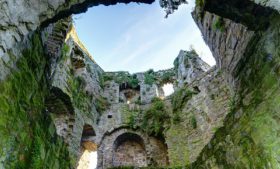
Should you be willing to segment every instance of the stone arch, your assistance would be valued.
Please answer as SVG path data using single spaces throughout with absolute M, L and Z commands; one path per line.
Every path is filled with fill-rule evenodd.
M 94 129 L 91 125 L 87 124 L 86 123 L 83 127 L 83 129 L 80 144 L 80 158 L 79 160 L 77 169 L 85 169 L 92 168 L 96 167 L 97 163 L 97 153 L 98 145 L 95 140 L 96 134 L 95 130 Z
M 100 143 L 98 149 L 98 168 L 108 168 L 116 166 L 116 163 L 114 163 L 114 160 L 116 160 L 115 155 L 116 150 L 122 145 L 124 145 L 126 140 L 130 140 L 136 142 L 142 146 L 145 151 L 146 155 L 146 166 L 155 166 L 153 167 L 167 166 L 169 163 L 168 159 L 167 146 L 165 142 L 164 138 L 158 138 L 151 136 L 148 135 L 140 131 L 130 129 L 126 127 L 122 126 L 120 128 L 116 127 L 112 130 L 105 132 L 99 143 Z M 133 139 L 128 139 L 131 138 Z
M 128 133 L 124 133 L 116 138 L 113 145 L 113 155 L 112 164 L 114 167 L 117 166 L 129 166 L 142 167 L 147 166 L 147 155 L 143 138 L 135 133 L 127 132 Z
M 97 136 L 96 135 L 96 134 L 92 126 L 88 124 L 85 124 L 83 128 L 82 136 L 81 139 L 81 143 L 87 141 L 93 141 L 93 137 Z

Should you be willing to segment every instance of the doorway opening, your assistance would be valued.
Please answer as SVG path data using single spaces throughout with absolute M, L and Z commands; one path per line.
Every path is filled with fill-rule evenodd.
M 98 158 L 97 153 L 98 147 L 96 143 L 94 141 L 96 135 L 94 129 L 93 131 L 93 127 L 87 124 L 85 125 L 84 126 L 81 141 L 81 155 L 77 169 L 96 169 L 97 167 L 97 162 Z

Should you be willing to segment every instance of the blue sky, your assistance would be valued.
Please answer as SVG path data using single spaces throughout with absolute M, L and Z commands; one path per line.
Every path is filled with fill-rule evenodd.
M 113 6 L 99 6 L 91 8 L 85 13 L 74 16 L 75 26 L 80 39 L 92 55 L 97 63 L 106 71 L 114 71 L 125 70 L 133 73 L 147 70 L 151 68 L 158 70 L 170 68 L 173 66 L 173 62 L 181 49 L 188 50 L 192 45 L 204 61 L 211 65 L 216 64 L 209 49 L 205 44 L 199 31 L 192 18 L 190 13 L 193 7 L 192 1 L 187 5 L 183 5 L 173 14 L 166 19 L 164 10 L 160 8 L 158 0 L 151 5 L 131 3 L 127 5 L 121 4 Z

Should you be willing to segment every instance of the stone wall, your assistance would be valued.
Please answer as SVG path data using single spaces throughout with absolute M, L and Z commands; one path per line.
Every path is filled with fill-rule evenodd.
M 230 105 L 230 111 L 224 121 L 224 126 L 218 129 L 209 143 L 202 150 L 198 158 L 191 166 L 191 168 L 277 168 L 280 166 L 277 160 L 279 156 L 276 152 L 279 150 L 278 141 L 279 127 L 277 126 L 279 113 L 278 107 L 279 91 L 279 73 L 278 69 L 279 65 L 279 14 L 274 14 L 265 19 L 270 22 L 267 29 L 258 31 L 255 35 L 253 43 L 247 45 L 240 61 L 236 65 L 237 69 L 235 78 L 240 82 L 235 90 L 236 94 L 233 98 Z M 220 47 L 222 44 L 218 44 Z
M 210 69 L 210 66 L 201 59 L 194 50 L 190 51 L 185 51 L 181 50 L 179 54 L 175 60 L 174 63 L 176 74 L 176 81 L 178 82 L 177 87 L 180 88 L 189 83 L 198 76 Z
M 144 146 L 142 142 L 141 144 L 141 138 L 136 139 L 138 138 L 135 136 L 130 136 L 130 138 L 126 138 L 125 140 L 121 140 L 121 143 L 118 139 L 114 142 L 120 142 L 119 145 L 116 145 L 113 156 L 113 166 L 128 166 L 143 167 L 147 166 L 147 162 L 146 151 Z
M 134 131 L 130 129 L 124 128 L 119 128 L 105 134 L 98 150 L 98 168 L 105 168 L 122 165 L 135 166 L 165 166 L 168 164 L 167 149 L 164 142 L 154 137 L 149 136 L 142 132 L 138 131 Z M 120 157 L 124 160 L 119 161 Z
M 193 17 L 202 33 L 204 40 L 208 44 L 211 51 L 216 61 L 217 67 L 223 70 L 226 76 L 226 81 L 234 87 L 235 83 L 234 75 L 236 74 L 237 64 L 243 59 L 245 51 L 247 47 L 251 41 L 254 35 L 253 31 L 248 30 L 248 28 L 241 24 L 236 23 L 230 20 L 216 15 L 208 12 L 204 12 L 203 16 L 200 16 L 200 12 L 198 9 L 193 12 Z M 215 24 L 223 24 L 219 27 L 215 26 Z
M 221 72 L 215 68 L 212 69 L 193 80 L 188 86 L 189 89 L 194 87 L 199 89 L 198 93 L 193 95 L 185 104 L 183 110 L 180 112 L 178 121 L 172 123 L 170 129 L 166 131 L 166 140 L 168 147 L 169 157 L 171 165 L 175 166 L 178 165 L 184 165 L 189 163 L 195 161 L 197 157 L 200 153 L 203 148 L 210 141 L 217 129 L 224 125 L 223 121 L 229 111 L 230 96 L 229 89 L 225 81 Z
M 88 124 L 96 128 L 96 122 L 99 113 L 97 111 L 94 103 L 96 98 L 100 97 L 102 92 L 99 80 L 99 76 L 102 74 L 103 70 L 92 60 L 91 56 L 89 56 L 87 51 L 83 50 L 75 36 L 75 31 L 72 31 L 71 20 L 66 21 L 70 25 L 66 33 L 60 35 L 65 37 L 58 37 L 55 44 L 53 38 L 54 38 L 53 31 L 55 34 L 64 33 L 57 31 L 56 26 L 60 27 L 60 22 L 53 25 L 54 29 L 46 28 L 48 30 L 52 30 L 49 36 L 44 37 L 47 51 L 51 59 L 50 66 L 51 70 L 50 71 L 49 78 L 51 91 L 55 91 L 47 98 L 47 108 L 55 125 L 57 134 L 63 137 L 65 143 L 67 144 L 70 155 L 74 162 L 77 160 L 80 155 L 81 145 L 81 141 L 84 125 Z M 54 44 L 54 46 L 50 48 L 50 44 Z M 54 52 L 50 52 L 53 50 L 57 50 Z
M 170 162 L 172 166 L 190 164 L 195 168 L 278 168 L 279 134 L 279 105 L 279 14 L 269 8 L 265 8 L 250 1 L 207 1 L 203 10 L 197 8 L 193 15 L 216 59 L 218 66 L 222 71 L 214 69 L 206 73 L 202 71 L 183 74 L 188 71 L 185 66 L 179 72 L 181 80 L 180 87 L 188 89 L 187 101 L 183 103 L 183 107 L 174 121 L 170 118 L 174 117 L 171 100 L 165 100 L 167 111 L 170 115 L 165 117 L 169 126 L 158 126 L 164 129 L 163 137 L 155 137 L 153 133 L 148 133 L 140 126 L 135 125 L 152 106 L 151 101 L 154 96 L 162 96 L 161 86 L 165 81 L 158 72 L 149 71 L 149 82 L 145 82 L 145 73 L 136 74 L 139 83 L 130 91 L 139 92 L 143 105 L 132 98 L 133 104 L 119 103 L 120 96 L 124 98 L 125 93 L 119 90 L 121 84 L 112 82 L 104 83 L 104 73 L 74 36 L 66 37 L 66 33 L 71 29 L 70 18 L 64 18 L 71 14 L 83 12 L 90 6 L 102 4 L 108 5 L 120 2 L 128 3 L 130 0 L 112 1 L 101 1 L 82 0 L 66 1 L 62 0 L 52 1 L 0 1 L 1 12 L 0 27 L 0 90 L 1 111 L 0 132 L 1 136 L 0 145 L 0 168 L 73 168 L 76 164 L 81 152 L 84 125 L 91 125 L 96 135 L 87 140 L 97 144 L 99 157 L 99 169 L 115 165 L 113 159 L 115 153 L 125 149 L 130 149 L 135 157 L 135 148 L 142 151 L 139 165 L 158 166 L 166 166 Z M 131 139 L 125 140 L 116 148 L 114 144 L 118 137 L 128 133 L 136 134 L 144 143 Z M 235 99 L 230 99 L 229 91 L 222 75 L 223 74 L 236 93 Z M 263 4 L 278 9 L 278 5 L 273 1 L 267 1 Z M 170 75 L 167 81 L 174 82 L 174 75 Z M 126 156 L 127 161 L 130 165 L 131 157 Z M 34 32 L 41 25 L 41 32 Z M 154 2 L 138 0 L 134 2 Z

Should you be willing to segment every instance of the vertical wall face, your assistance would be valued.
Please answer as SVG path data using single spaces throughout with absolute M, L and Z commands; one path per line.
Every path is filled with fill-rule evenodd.
M 279 152 L 279 145 L 278 143 L 280 130 L 277 124 L 279 123 L 278 117 L 280 112 L 278 108 L 279 94 L 279 48 L 279 14 L 267 16 L 266 21 L 269 21 L 266 29 L 259 29 L 254 31 L 253 40 L 246 47 L 239 48 L 240 50 L 234 51 L 234 54 L 243 51 L 239 57 L 235 56 L 231 58 L 234 67 L 229 64 L 230 69 L 226 72 L 228 77 L 233 72 L 232 77 L 238 82 L 235 99 L 232 100 L 230 106 L 230 112 L 224 122 L 224 127 L 218 129 L 208 145 L 204 147 L 197 160 L 193 163 L 192 167 L 197 168 L 279 168 L 279 154 L 274 152 Z M 223 57 L 227 58 L 227 53 L 219 56 L 215 51 L 219 51 L 226 43 L 217 43 L 217 46 L 213 48 L 213 42 L 207 38 L 212 36 L 215 43 L 217 35 L 215 31 L 207 29 L 208 25 L 203 23 L 209 23 L 205 20 L 216 16 L 205 11 L 205 15 L 201 23 L 205 26 L 200 27 L 206 40 L 214 54 L 220 58 L 223 64 Z M 227 19 L 222 18 L 226 27 L 218 27 L 224 29 L 223 35 L 232 39 L 239 37 L 237 33 L 234 38 L 230 38 L 232 34 L 227 26 Z M 230 20 L 233 29 L 236 23 Z M 243 31 L 245 37 L 251 33 Z M 231 80 L 229 85 L 237 86 Z M 240 26 L 246 30 L 246 25 Z M 230 46 L 224 49 L 231 49 Z
M 172 120 L 174 121 L 171 126 L 166 132 L 166 142 L 168 146 L 168 153 L 171 166 L 184 165 L 194 162 L 199 155 L 202 150 L 208 143 L 211 140 L 217 129 L 224 125 L 223 122 L 224 119 L 229 112 L 230 94 L 227 84 L 222 75 L 222 72 L 212 68 L 211 70 L 194 79 L 192 83 L 187 86 L 187 88 L 182 88 L 185 90 L 189 90 L 195 88 L 199 91 L 191 96 L 183 105 L 182 110 L 178 112 L 178 119 Z M 177 103 L 181 101 L 180 99 L 176 99 Z
M 245 51 L 247 47 L 251 41 L 254 35 L 254 32 L 249 30 L 246 26 L 234 22 L 230 20 L 208 12 L 207 11 L 200 17 L 200 11 L 196 10 L 193 14 L 194 18 L 196 22 L 203 35 L 204 40 L 209 46 L 212 53 L 215 58 L 217 66 L 225 72 L 226 78 L 229 83 L 234 86 L 235 81 L 233 76 L 237 73 L 236 70 L 240 60 L 244 58 Z M 203 17 L 203 19 L 200 18 Z
M 176 79 L 178 83 L 177 87 L 181 88 L 182 87 L 186 84 L 190 83 L 196 78 L 204 73 L 210 69 L 210 66 L 202 60 L 201 59 L 194 50 L 190 51 L 185 51 L 181 50 L 179 54 L 175 60 L 174 63 L 176 74 Z
M 120 128 L 104 135 L 104 139 L 101 142 L 99 149 L 99 161 L 98 168 L 106 168 L 120 166 L 134 166 L 138 167 L 153 166 L 157 167 L 164 166 L 168 165 L 168 157 L 167 148 L 164 141 L 151 136 L 146 135 L 146 134 L 139 131 L 134 131 L 128 128 Z
M 131 138 L 126 138 L 128 139 L 124 140 L 115 148 L 113 156 L 113 166 L 128 166 L 143 167 L 147 166 L 147 160 L 145 148 L 139 141 Z
M 1 103 L 0 108 L 1 119 L 0 126 L 0 133 L 1 137 L 0 144 L 1 149 L 0 152 L 0 168 L 7 168 L 12 169 L 21 167 L 22 168 L 69 168 L 71 164 L 66 144 L 61 137 L 56 134 L 56 130 L 52 120 L 49 118 L 49 113 L 46 109 L 45 101 L 50 94 L 50 90 L 48 89 L 47 68 L 47 59 L 43 52 L 43 46 L 39 34 L 34 34 L 31 40 L 30 47 L 25 49 L 25 52 L 17 62 L 18 67 L 17 71 L 11 69 L 11 75 L 4 81 L 0 82 L 1 93 L 0 96 Z

